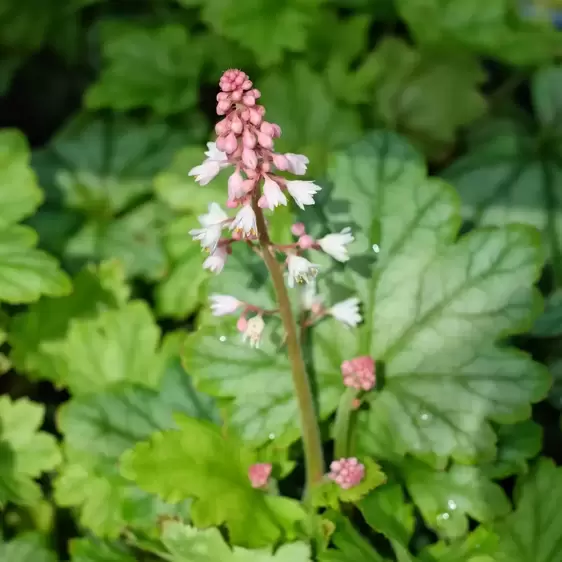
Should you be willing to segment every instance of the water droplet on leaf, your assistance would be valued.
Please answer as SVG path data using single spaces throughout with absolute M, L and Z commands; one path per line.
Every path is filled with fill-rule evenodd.
M 271 440 L 275 439 L 275 435 L 274 433 L 270 433 L 268 436 L 270 440 Z
M 426 412 L 422 412 L 419 417 L 420 421 L 424 423 L 428 423 L 431 419 L 431 415 L 430 414 Z
M 440 522 L 446 521 L 450 518 L 450 514 L 446 512 L 442 513 L 437 516 L 437 521 Z
M 373 244 L 372 248 L 375 253 L 379 253 L 380 252 L 380 248 L 378 244 Z
M 219 337 L 219 341 L 221 342 L 225 342 L 227 339 L 227 337 L 223 335 Z
M 449 499 L 447 503 L 448 507 L 451 511 L 453 511 L 457 509 L 457 505 L 455 501 L 451 499 Z

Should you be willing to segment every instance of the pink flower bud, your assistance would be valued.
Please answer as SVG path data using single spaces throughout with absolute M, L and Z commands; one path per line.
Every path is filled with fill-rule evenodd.
M 315 243 L 315 239 L 310 236 L 306 234 L 304 234 L 299 238 L 298 243 L 300 248 L 305 249 L 309 249 L 313 247 Z
M 320 315 L 324 312 L 324 308 L 321 302 L 314 301 L 316 302 L 313 302 L 310 309 L 313 315 Z
M 255 182 L 253 179 L 244 180 L 244 181 L 242 185 L 242 189 L 245 194 L 248 194 L 252 192 L 255 186 Z
M 262 116 L 259 111 L 257 111 L 254 107 L 247 111 L 249 111 L 249 119 L 251 123 L 255 126 L 259 126 L 262 121 Z
M 245 332 L 245 331 L 247 328 L 247 320 L 245 317 L 241 316 L 238 320 L 236 326 L 237 330 L 240 332 Z
M 273 145 L 273 142 L 271 137 L 261 132 L 258 132 L 257 135 L 258 141 L 260 145 L 264 148 L 269 149 L 271 149 Z
M 294 223 L 291 227 L 291 231 L 294 236 L 303 236 L 306 232 L 306 228 L 304 224 L 305 223 L 299 222 L 298 223 Z
M 289 163 L 287 159 L 284 155 L 275 153 L 274 155 L 273 153 L 273 162 L 274 164 L 279 170 L 284 171 L 288 170 L 289 166 Z
M 268 483 L 269 478 L 271 474 L 272 469 L 272 465 L 268 463 L 256 463 L 249 468 L 248 473 L 248 477 L 250 481 L 253 488 L 261 488 L 265 487 Z
M 264 114 L 265 116 L 266 111 L 264 106 L 263 105 L 259 105 L 255 108 L 262 117 L 263 118 Z
M 240 116 L 243 121 L 246 122 L 250 121 L 251 117 L 250 110 L 246 109 L 241 112 Z
M 224 136 L 219 136 L 216 141 L 216 145 L 218 149 L 224 152 L 225 150 L 226 141 L 226 137 Z
M 260 130 L 261 132 L 271 137 L 273 137 L 275 130 L 272 124 L 266 121 L 261 122 Z
M 275 138 L 279 138 L 281 135 L 281 128 L 276 124 L 272 124 L 272 126 L 274 129 L 273 137 Z
M 341 371 L 343 378 L 343 382 L 345 386 L 360 390 L 369 391 L 376 385 L 375 362 L 370 356 L 361 356 L 350 360 L 343 361 L 341 365 Z
M 271 171 L 271 164 L 268 162 L 263 162 L 261 168 L 264 173 L 267 173 Z
M 242 85 L 242 89 L 246 91 L 251 89 L 253 85 L 252 81 L 246 79 Z
M 251 92 L 254 97 L 255 98 L 257 99 L 261 97 L 261 91 L 255 88 L 251 91 Z
M 230 131 L 230 124 L 228 120 L 224 119 L 220 121 L 215 125 L 215 131 L 218 136 L 223 136 L 229 133 Z
M 216 97 L 217 102 L 218 101 L 222 101 L 230 99 L 229 98 L 229 94 L 225 92 L 219 92 Z
M 256 103 L 254 96 L 250 94 L 247 94 L 243 96 L 242 101 L 245 105 L 249 107 L 253 107 Z
M 259 199 L 258 202 L 258 206 L 261 208 L 266 208 L 268 207 L 268 203 L 266 198 L 262 195 Z
M 243 135 L 243 143 L 245 148 L 251 149 L 255 148 L 256 144 L 256 138 L 254 134 L 252 133 L 247 129 L 245 129 Z
M 217 103 L 217 112 L 218 114 L 222 114 L 226 113 L 229 109 L 232 103 L 228 100 L 223 100 Z
M 365 473 L 365 467 L 354 457 L 346 459 L 346 457 L 332 462 L 330 466 L 330 473 L 328 474 L 328 478 L 333 481 L 344 490 L 357 486 L 363 480 Z
M 353 410 L 358 410 L 361 405 L 361 400 L 358 398 L 354 398 L 352 401 L 351 406 Z
M 224 152 L 228 154 L 232 154 L 236 149 L 238 145 L 237 140 L 234 134 L 232 132 L 227 135 L 227 136 L 225 140 L 224 148 Z
M 245 166 L 252 170 L 256 169 L 258 161 L 255 151 L 244 147 L 242 154 L 242 160 Z
M 243 196 L 245 192 L 243 188 L 244 179 L 237 169 L 236 171 L 231 174 L 228 180 L 228 195 L 230 200 L 234 200 L 239 198 Z
M 227 208 L 237 208 L 238 206 L 238 204 L 235 200 L 231 200 L 229 199 L 226 204 Z
M 240 89 L 235 89 L 231 94 L 231 98 L 233 102 L 240 102 L 243 96 L 243 91 Z
M 242 86 L 247 79 L 247 75 L 244 73 L 240 71 L 239 72 L 234 81 L 234 83 L 238 86 Z
M 230 127 L 231 131 L 237 135 L 241 134 L 243 130 L 243 124 L 241 119 L 235 114 L 232 119 L 231 122 Z

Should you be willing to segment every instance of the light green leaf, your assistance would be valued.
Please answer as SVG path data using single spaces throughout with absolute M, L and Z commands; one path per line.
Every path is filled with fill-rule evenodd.
M 70 541 L 71 562 L 137 562 L 137 558 L 127 549 L 121 545 L 100 540 L 96 538 L 88 538 L 74 539 Z
M 135 23 L 116 21 L 104 22 L 101 28 L 101 47 L 106 66 L 102 68 L 100 78 L 87 91 L 85 101 L 87 107 L 91 109 L 109 108 L 120 111 L 143 107 L 149 107 L 161 116 L 181 112 L 195 105 L 198 97 L 198 77 L 202 61 L 202 54 L 199 44 L 190 37 L 186 28 L 179 24 L 170 24 L 158 27 L 149 27 Z
M 89 319 L 77 319 L 72 322 L 65 340 L 61 345 L 55 342 L 53 347 L 45 344 L 45 351 L 52 356 L 57 372 L 57 383 L 69 387 L 73 394 L 84 394 L 101 391 L 119 382 L 136 382 L 148 387 L 155 387 L 160 381 L 162 374 L 162 358 L 158 353 L 160 330 L 155 321 L 147 304 L 143 301 L 133 301 L 117 310 L 106 310 L 101 312 L 97 318 Z
M 38 235 L 31 229 L 15 223 L 32 214 L 42 201 L 43 196 L 29 163 L 29 150 L 23 135 L 17 131 L 7 129 L 0 132 L 0 300 L 15 304 L 37 300 L 43 294 L 59 296 L 69 293 L 71 287 L 69 279 L 59 268 L 55 260 L 43 252 L 35 248 Z
M 175 152 L 189 140 L 189 134 L 162 123 L 147 124 L 121 116 L 102 119 L 83 114 L 74 118 L 57 134 L 48 147 L 35 153 L 33 162 L 43 186 L 56 198 L 56 194 L 63 195 L 67 205 L 83 212 L 92 218 L 109 219 L 126 210 L 135 202 L 152 191 L 152 177 L 169 164 Z
M 237 41 L 244 47 L 252 51 L 262 67 L 271 66 L 281 61 L 285 52 L 303 52 L 306 47 L 307 29 L 313 22 L 324 0 L 290 0 L 274 4 L 266 0 L 239 0 L 236 4 L 223 0 L 207 0 L 203 10 L 203 19 L 221 35 Z
M 552 261 L 557 279 L 562 277 L 562 169 L 560 165 L 560 130 L 556 128 L 556 119 L 552 112 L 556 110 L 547 99 L 559 99 L 562 95 L 562 82 L 548 80 L 544 73 L 560 71 L 548 69 L 543 73 L 538 73 L 534 76 L 532 86 L 532 102 L 544 125 L 543 131 L 526 130 L 520 123 L 508 121 L 493 121 L 476 130 L 469 140 L 468 152 L 444 172 L 444 176 L 459 190 L 463 203 L 463 216 L 477 225 L 501 225 L 519 222 L 535 226 L 542 232 L 545 247 Z
M 58 562 L 55 554 L 46 546 L 44 537 L 37 533 L 26 533 L 18 536 L 8 543 L 0 543 L 0 559 L 9 562 Z
M 41 490 L 34 480 L 44 472 L 54 469 L 60 462 L 60 453 L 55 438 L 51 435 L 38 430 L 43 421 L 44 406 L 30 402 L 26 397 L 14 401 L 8 396 L 0 396 L 0 506 L 9 501 L 17 504 L 30 505 L 40 500 L 41 496 Z
M 310 161 L 309 173 L 313 176 L 324 172 L 328 153 L 335 148 L 345 145 L 359 138 L 361 128 L 358 112 L 341 104 L 332 97 L 328 86 L 321 75 L 313 71 L 303 63 L 294 63 L 290 73 L 270 72 L 258 85 L 262 93 L 262 100 L 267 109 L 268 119 L 282 126 L 282 137 L 276 141 L 276 149 L 281 152 L 301 153 L 306 155 Z
M 535 562 L 557 562 L 561 551 L 562 537 L 562 527 L 560 506 L 562 502 L 562 468 L 556 468 L 552 460 L 542 458 L 532 472 L 519 480 L 516 492 L 516 509 L 510 516 L 503 521 L 496 524 L 495 528 L 500 536 L 499 555 L 494 559 L 500 562 L 527 562 L 531 560 Z
M 543 430 L 541 426 L 531 420 L 527 420 L 516 424 L 499 426 L 497 430 L 498 438 L 496 459 L 490 463 L 481 466 L 482 470 L 487 477 L 493 479 L 502 479 L 515 474 L 522 474 L 527 472 L 527 461 L 535 457 L 541 451 Z
M 453 541 L 448 540 L 436 543 L 425 549 L 420 555 L 420 562 L 497 562 L 498 537 L 490 530 L 481 526 L 471 533 L 464 539 Z
M 188 338 L 183 353 L 184 364 L 195 380 L 199 389 L 211 395 L 229 400 L 229 424 L 247 441 L 257 446 L 272 440 L 280 447 L 288 445 L 300 437 L 300 421 L 291 375 L 291 368 L 285 351 L 281 346 L 280 336 L 273 329 L 274 320 L 269 320 L 260 348 L 255 350 L 242 342 L 240 333 L 236 329 L 234 319 L 229 319 L 212 326 L 205 326 Z M 317 391 L 320 418 L 324 419 L 335 410 L 344 387 L 341 380 L 340 367 L 344 354 L 351 354 L 356 343 L 350 331 L 331 321 L 320 326 L 314 333 L 311 353 L 314 366 L 313 374 Z
M 55 496 L 59 505 L 78 507 L 82 524 L 101 536 L 117 537 L 124 527 L 153 531 L 160 515 L 185 516 L 189 513 L 189 501 L 175 506 L 167 505 L 162 500 L 139 489 L 120 475 L 117 467 L 119 458 L 122 453 L 157 431 L 176 427 L 172 417 L 175 411 L 213 420 L 217 418 L 212 402 L 206 397 L 195 392 L 188 377 L 179 364 L 177 356 L 182 337 L 179 333 L 168 337 L 164 344 L 167 361 L 167 370 L 158 392 L 136 384 L 124 383 L 104 392 L 74 398 L 62 407 L 59 416 L 59 428 L 64 435 L 67 460 L 55 482 Z
M 542 315 L 535 322 L 530 332 L 532 336 L 541 337 L 557 337 L 562 335 L 562 289 L 559 289 L 550 295 L 545 302 L 545 309 Z
M 304 517 L 304 513 L 296 501 L 268 495 L 252 487 L 248 477 L 248 469 L 255 460 L 255 456 L 232 436 L 225 436 L 223 431 L 210 423 L 186 417 L 177 417 L 178 431 L 170 431 L 153 434 L 151 441 L 143 442 L 124 454 L 121 460 L 122 475 L 135 481 L 141 488 L 158 494 L 170 502 L 177 502 L 183 499 L 194 498 L 192 509 L 192 520 L 197 527 L 217 526 L 225 522 L 232 544 L 250 547 L 258 547 L 273 543 L 284 535 L 289 539 L 295 536 L 295 523 Z
M 351 523 L 345 516 L 340 513 L 334 511 L 328 513 L 328 517 L 331 522 L 335 524 L 335 531 L 331 537 L 332 543 L 335 548 L 329 549 L 319 555 L 320 562 L 349 562 L 353 561 L 376 562 L 384 562 L 383 557 L 377 553 L 365 537 L 355 530 Z
M 150 281 L 162 278 L 167 271 L 168 263 L 162 236 L 167 223 L 173 216 L 169 209 L 158 203 L 150 202 L 136 208 L 122 217 L 113 220 L 103 221 L 94 220 L 86 223 L 81 230 L 74 235 L 66 246 L 66 258 L 74 263 L 83 263 L 94 259 L 98 261 L 113 259 L 119 260 L 124 266 L 129 277 L 141 276 Z
M 157 197 L 172 209 L 179 212 L 187 212 L 199 215 L 207 212 L 209 203 L 214 202 L 222 202 L 227 196 L 227 181 L 229 174 L 225 170 L 209 184 L 205 186 L 200 186 L 193 177 L 188 175 L 190 170 L 201 163 L 204 159 L 205 148 L 198 146 L 188 146 L 178 151 L 174 157 L 171 165 L 159 173 L 154 180 L 154 185 Z
M 468 515 L 480 522 L 488 522 L 506 515 L 510 510 L 510 503 L 501 487 L 491 482 L 479 467 L 454 465 L 445 471 L 436 470 L 413 458 L 408 458 L 403 464 L 401 468 L 409 494 L 420 510 L 428 526 L 444 537 L 455 538 L 465 535 L 468 530 Z
M 54 381 L 58 379 L 57 366 L 53 359 L 53 350 L 65 340 L 71 321 L 78 318 L 95 318 L 102 310 L 116 308 L 128 299 L 128 288 L 124 283 L 124 273 L 118 263 L 108 263 L 100 264 L 99 268 L 87 267 L 74 278 L 73 291 L 69 296 L 61 298 L 44 298 L 37 303 L 30 306 L 27 311 L 17 314 L 12 320 L 8 336 L 11 349 L 10 359 L 18 369 L 35 378 L 45 378 Z
M 460 2 L 453 0 L 398 0 L 396 4 L 399 13 L 406 22 L 417 42 L 442 50 L 470 49 L 481 54 L 500 59 L 510 64 L 525 65 L 539 64 L 550 60 L 562 51 L 562 36 L 556 31 L 548 20 L 540 21 L 523 20 L 519 15 L 519 3 L 503 0 L 495 2 L 487 2 L 483 0 L 464 0 Z
M 379 43 L 374 53 L 374 113 L 386 126 L 409 134 L 416 142 L 431 152 L 438 150 L 445 144 L 453 142 L 458 128 L 466 125 L 482 115 L 486 108 L 486 102 L 478 88 L 485 76 L 477 60 L 467 57 L 453 56 L 446 52 L 440 54 L 417 51 L 398 38 L 388 38 Z
M 356 238 L 348 268 L 355 288 L 364 305 L 364 324 L 359 331 L 359 354 L 369 354 L 385 369 L 378 393 L 371 397 L 372 407 L 358 416 L 358 442 L 362 453 L 380 459 L 409 451 L 455 457 L 460 460 L 492 459 L 495 452 L 495 434 L 488 420 L 511 424 L 530 416 L 530 404 L 543 398 L 549 386 L 549 374 L 525 354 L 493 343 L 506 335 L 527 330 L 541 305 L 533 285 L 543 264 L 536 231 L 518 225 L 500 230 L 481 229 L 455 240 L 460 220 L 455 192 L 440 180 L 427 178 L 424 163 L 411 147 L 394 134 L 379 132 L 371 135 L 334 159 L 330 172 L 333 188 L 328 209 L 332 224 L 352 226 Z M 357 266 L 362 258 L 372 251 L 372 244 L 378 244 L 377 262 L 372 273 Z M 385 435 L 392 436 L 390 449 L 381 445 Z
M 273 555 L 270 549 L 262 550 L 248 550 L 237 546 L 232 551 L 223 538 L 219 530 L 215 528 L 201 530 L 176 522 L 166 522 L 163 527 L 162 540 L 171 555 L 171 562 L 310 562 L 310 547 L 303 543 L 284 544 Z
M 358 506 L 365 520 L 370 526 L 374 530 L 385 535 L 390 541 L 397 554 L 402 549 L 407 549 L 414 530 L 415 518 L 414 520 L 413 505 L 405 503 L 404 496 L 401 486 L 395 483 L 388 483 L 373 492 L 359 502 Z

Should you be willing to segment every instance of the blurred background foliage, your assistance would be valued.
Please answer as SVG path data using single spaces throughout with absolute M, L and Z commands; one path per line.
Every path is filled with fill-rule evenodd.
M 95 293 L 98 313 L 126 300 L 124 280 L 153 307 L 161 328 L 167 331 L 187 327 L 206 295 L 208 274 L 201 269 L 202 255 L 186 234 L 209 201 L 224 199 L 225 177 L 201 190 L 186 172 L 201 160 L 204 143 L 212 137 L 217 78 L 229 67 L 243 68 L 262 92 L 269 119 L 283 126 L 278 150 L 309 155 L 311 176 L 323 178 L 331 152 L 358 140 L 373 128 L 389 128 L 405 136 L 425 156 L 430 172 L 446 177 L 460 191 L 468 223 L 497 224 L 520 220 L 542 229 L 550 262 L 541 284 L 548 297 L 545 314 L 519 345 L 551 365 L 555 377 L 562 380 L 558 347 L 562 314 L 562 176 L 558 164 L 562 147 L 562 70 L 556 66 L 562 55 L 562 2 L 551 0 L 1 0 L 0 5 L 0 126 L 8 130 L 0 139 L 0 159 L 25 163 L 31 149 L 31 162 L 44 195 L 36 195 L 37 213 L 14 211 L 14 221 L 23 219 L 39 233 L 39 246 L 58 258 L 75 281 L 75 293 L 52 308 L 48 301 L 14 320 L 10 359 L 1 356 L 2 369 L 9 372 L 0 383 L 14 397 L 28 395 L 47 404 L 46 429 L 54 429 L 53 411 L 67 396 L 45 383 L 33 384 L 17 374 L 17 368 L 57 384 L 57 374 L 39 349 L 32 355 L 27 324 L 42 318 L 36 342 L 66 331 L 71 316 L 89 317 L 95 312 L 82 305 Z M 7 511 L 3 530 L 50 529 L 54 516 L 52 504 L 40 500 L 30 508 Z M 545 450 L 555 458 L 560 456 L 559 414 L 561 389 L 557 383 L 539 415 L 545 427 Z M 130 323 L 146 324 L 143 310 L 130 306 Z M 83 265 L 102 262 L 94 283 Z M 35 553 L 41 548 L 35 535 L 20 544 L 34 544 Z M 47 458 L 40 470 L 49 470 L 57 459 Z M 7 550 L 2 561 L 21 560 Z M 288 225 L 292 218 L 287 210 L 279 220 Z M 113 259 L 121 263 L 122 271 L 113 270 Z M 60 505 L 72 505 L 72 500 L 61 498 Z

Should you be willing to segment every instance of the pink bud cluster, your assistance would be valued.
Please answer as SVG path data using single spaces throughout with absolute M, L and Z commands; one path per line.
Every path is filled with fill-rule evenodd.
M 351 458 L 343 458 L 333 461 L 330 465 L 330 473 L 328 474 L 328 478 L 333 481 L 343 489 L 346 490 L 356 486 L 362 481 L 365 475 L 365 466 L 359 462 L 357 458 L 353 457 Z
M 341 365 L 341 372 L 343 377 L 343 381 L 345 386 L 359 390 L 369 391 L 374 387 L 376 382 L 375 367 L 375 362 L 370 356 L 361 356 L 350 360 L 343 361 Z
M 268 463 L 257 463 L 250 466 L 248 470 L 248 477 L 250 481 L 253 488 L 264 488 L 268 483 L 272 470 L 272 465 Z

